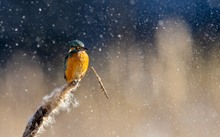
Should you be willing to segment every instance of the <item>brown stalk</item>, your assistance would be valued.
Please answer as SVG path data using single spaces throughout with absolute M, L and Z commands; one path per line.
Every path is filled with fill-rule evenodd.
M 107 98 L 108 100 L 109 98 L 108 93 L 107 92 L 101 80 L 101 79 L 94 68 L 92 66 L 91 68 L 95 74 L 98 80 L 100 87 L 100 88 L 104 93 Z

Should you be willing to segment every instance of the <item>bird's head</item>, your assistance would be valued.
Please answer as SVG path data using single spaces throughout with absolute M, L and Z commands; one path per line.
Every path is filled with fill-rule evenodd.
M 70 53 L 73 52 L 85 51 L 88 50 L 84 45 L 83 42 L 82 42 L 78 40 L 75 40 L 70 42 L 70 46 L 71 46 L 69 51 Z

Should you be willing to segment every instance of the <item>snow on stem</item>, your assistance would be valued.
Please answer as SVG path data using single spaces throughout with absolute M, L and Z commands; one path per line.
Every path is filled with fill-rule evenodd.
M 75 92 L 79 85 L 79 82 L 74 82 L 65 85 L 52 91 L 53 92 L 49 95 L 44 97 L 42 105 L 41 105 L 32 117 L 27 124 L 27 125 L 23 134 L 23 137 L 34 137 L 38 135 L 44 131 L 44 128 L 50 125 L 55 122 L 54 118 L 61 110 L 66 111 L 64 110 L 68 111 L 70 110 L 70 106 L 72 105 L 76 108 L 79 104 L 73 94 L 74 90 Z

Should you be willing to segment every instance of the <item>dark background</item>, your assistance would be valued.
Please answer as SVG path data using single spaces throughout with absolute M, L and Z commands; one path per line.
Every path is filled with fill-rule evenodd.
M 194 40 L 200 42 L 200 46 L 202 46 L 208 50 L 210 48 L 209 43 L 213 42 L 219 36 L 220 12 L 219 6 L 220 2 L 216 0 L 144 0 L 121 0 L 117 1 L 103 0 L 67 0 L 63 1 L 55 0 L 47 0 L 27 1 L 23 0 L 19 1 L 13 0 L 0 0 L 0 50 L 1 66 L 4 66 L 8 57 L 12 56 L 15 49 L 21 49 L 38 55 L 44 61 L 57 57 L 58 52 L 64 52 L 69 41 L 76 39 L 81 39 L 90 49 L 95 45 L 98 47 L 106 47 L 108 42 L 119 37 L 125 41 L 132 36 L 132 40 L 138 43 L 139 41 L 149 42 L 153 44 L 155 29 L 158 24 L 158 21 L 168 17 L 173 17 L 178 16 L 189 24 Z

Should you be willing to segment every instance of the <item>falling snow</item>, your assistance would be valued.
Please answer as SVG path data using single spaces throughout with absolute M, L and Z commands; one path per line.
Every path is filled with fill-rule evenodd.
M 69 50 L 69 42 L 75 39 L 81 40 L 89 50 L 90 65 L 97 69 L 111 97 L 107 101 L 100 91 L 94 75 L 89 70 L 82 80 L 80 87 L 76 93 L 76 97 L 82 105 L 78 108 L 68 113 L 63 113 L 56 118 L 56 125 L 41 136 L 57 136 L 100 137 L 104 136 L 109 137 L 165 137 L 187 136 L 192 137 L 220 137 L 220 115 L 219 97 L 220 81 L 220 4 L 219 0 L 186 0 L 182 1 L 162 0 L 126 0 L 116 1 L 99 0 L 93 1 L 89 0 L 77 1 L 70 0 L 58 1 L 54 0 L 28 1 L 2 0 L 0 4 L 0 102 L 0 114 L 2 118 L 0 136 L 8 137 L 20 135 L 28 119 L 40 104 L 40 100 L 52 90 L 65 83 L 63 76 L 63 66 L 64 58 Z

